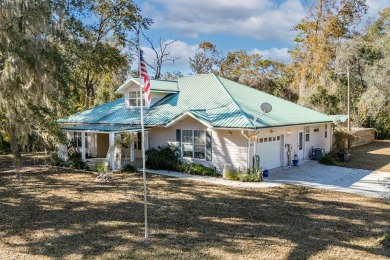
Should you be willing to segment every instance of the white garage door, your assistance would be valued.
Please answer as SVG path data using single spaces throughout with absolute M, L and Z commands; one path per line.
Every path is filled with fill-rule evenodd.
M 257 153 L 260 157 L 260 163 L 263 169 L 270 169 L 282 166 L 281 154 L 282 148 L 282 137 L 280 136 L 271 136 L 269 137 L 259 138 L 257 141 Z

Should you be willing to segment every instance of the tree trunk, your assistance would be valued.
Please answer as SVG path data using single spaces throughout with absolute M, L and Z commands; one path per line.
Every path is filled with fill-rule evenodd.
M 88 109 L 92 107 L 94 100 L 95 96 L 94 89 L 93 79 L 90 74 L 91 73 L 87 72 L 85 83 L 86 97 L 85 104 L 85 108 Z
M 18 173 L 21 166 L 21 156 L 18 143 L 18 139 L 15 133 L 16 133 L 15 127 L 13 125 L 9 124 L 8 123 L 7 129 L 7 133 L 9 137 L 9 139 L 11 150 L 13 157 L 14 165 L 16 169 L 16 170 Z

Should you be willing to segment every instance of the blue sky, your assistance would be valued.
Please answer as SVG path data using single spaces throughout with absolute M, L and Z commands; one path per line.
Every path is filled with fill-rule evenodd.
M 154 23 L 149 30 L 145 31 L 146 35 L 152 39 L 155 45 L 158 45 L 159 39 L 166 40 L 177 40 L 169 48 L 172 58 L 181 57 L 173 63 L 169 62 L 163 64 L 163 72 L 177 70 L 185 74 L 191 73 L 189 65 L 189 57 L 194 57 L 198 44 L 204 41 L 209 41 L 216 45 L 217 49 L 225 55 L 230 51 L 245 50 L 249 53 L 260 53 L 263 57 L 288 63 L 290 59 L 288 50 L 293 48 L 296 34 L 293 28 L 306 14 L 307 6 L 315 0 L 135 0 L 136 4 L 140 7 L 143 17 L 153 18 Z M 374 16 L 380 10 L 390 5 L 390 0 L 366 0 L 369 7 L 369 16 Z M 145 58 L 148 63 L 153 64 L 154 55 L 147 40 L 141 38 L 141 45 L 145 53 Z M 149 74 L 154 75 L 151 70 Z

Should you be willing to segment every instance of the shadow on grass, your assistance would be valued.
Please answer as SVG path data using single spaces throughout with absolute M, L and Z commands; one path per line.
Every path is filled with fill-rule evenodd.
M 337 200 L 337 194 L 324 192 L 319 196 L 319 191 L 307 188 L 290 186 L 271 189 L 254 190 L 223 187 L 159 176 L 148 175 L 150 236 L 149 243 L 145 243 L 143 239 L 144 226 L 143 211 L 142 177 L 136 174 L 117 174 L 111 183 L 96 183 L 92 174 L 72 173 L 47 167 L 34 167 L 29 171 L 23 172 L 21 183 L 16 184 L 13 173 L 0 170 L 0 233 L 2 237 L 0 243 L 25 250 L 31 255 L 61 258 L 77 255 L 83 257 L 136 258 L 170 257 L 175 256 L 195 258 L 225 258 L 243 256 L 261 256 L 262 250 L 272 255 L 273 250 L 279 254 L 280 258 L 295 259 L 304 259 L 315 256 L 330 247 L 340 247 L 367 253 L 372 256 L 390 256 L 390 250 L 379 245 L 368 247 L 349 241 L 378 238 L 380 230 L 388 229 L 390 210 L 383 200 L 361 197 L 362 201 L 372 206 L 359 205 L 359 200 L 353 195 L 344 195 L 348 198 L 345 202 Z M 24 243 L 14 242 L 15 236 Z M 282 251 L 285 246 L 290 250 Z

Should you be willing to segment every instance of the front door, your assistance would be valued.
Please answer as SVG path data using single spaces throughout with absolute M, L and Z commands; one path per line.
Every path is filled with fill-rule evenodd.
M 304 137 L 304 133 L 303 131 L 299 131 L 298 134 L 298 151 L 297 156 L 298 154 L 298 159 L 303 159 L 304 153 L 304 149 L 303 145 L 304 143 L 303 139 Z

